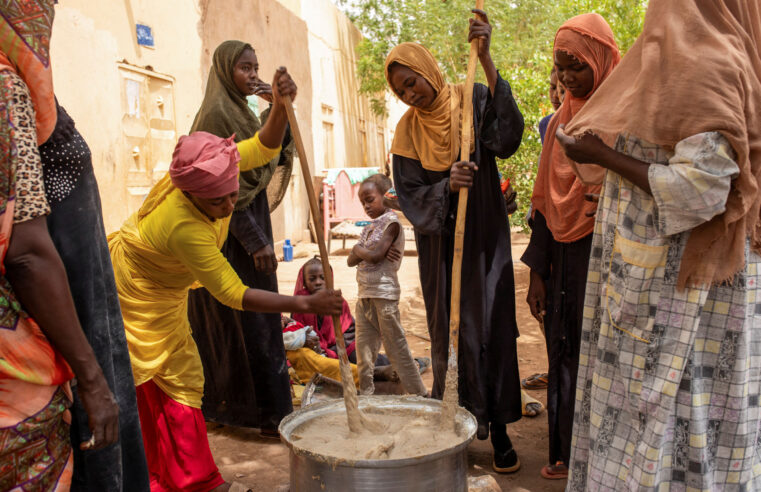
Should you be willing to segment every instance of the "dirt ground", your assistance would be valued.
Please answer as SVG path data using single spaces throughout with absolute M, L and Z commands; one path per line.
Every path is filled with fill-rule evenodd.
M 212 452 L 225 480 L 239 482 L 258 492 L 285 490 L 289 481 L 288 448 L 278 440 L 261 438 L 257 429 L 246 429 L 208 424 L 209 439 Z M 522 464 L 521 470 L 511 475 L 501 475 L 492 471 L 491 464 L 492 455 L 489 441 L 474 441 L 468 449 L 470 476 L 489 474 L 495 477 L 504 492 L 558 492 L 565 489 L 565 480 L 550 481 L 541 477 L 540 470 L 548 461 L 548 444 L 546 410 L 534 418 L 524 418 L 507 428 Z M 547 362 L 544 340 L 537 323 L 530 315 L 525 299 L 528 283 L 528 269 L 518 260 L 528 244 L 528 237 L 513 231 L 512 246 L 516 283 L 517 320 L 520 331 L 518 346 L 521 377 L 545 371 Z M 409 344 L 414 356 L 427 356 L 430 351 L 423 303 L 418 275 L 417 258 L 414 254 L 414 242 L 407 242 L 407 250 L 399 275 L 402 291 L 400 308 Z M 351 306 L 355 304 L 357 292 L 354 269 L 346 266 L 346 250 L 341 249 L 341 242 L 335 241 L 330 261 L 336 273 L 336 283 Z M 297 245 L 294 262 L 279 263 L 278 276 L 281 293 L 292 293 L 299 268 L 317 250 L 316 245 Z M 546 393 L 542 390 L 529 393 L 546 404 Z M 428 388 L 432 383 L 431 370 L 422 376 Z

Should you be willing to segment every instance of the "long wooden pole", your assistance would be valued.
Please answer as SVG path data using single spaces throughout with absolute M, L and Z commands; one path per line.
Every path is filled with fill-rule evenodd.
M 468 188 L 462 187 L 459 192 L 454 241 L 449 332 L 449 348 L 445 389 L 443 398 L 444 404 L 442 408 L 442 426 L 454 426 L 454 420 L 459 401 L 458 384 L 458 358 L 461 291 L 462 263 L 468 196 Z M 479 39 L 471 40 L 466 79 L 464 89 L 461 128 L 460 161 L 470 161 L 471 134 L 470 130 L 473 118 L 473 109 L 472 96 L 478 59 Z M 484 0 L 476 0 L 474 8 L 484 10 Z
M 334 289 L 334 280 L 324 236 L 324 229 L 319 226 L 322 222 L 306 153 L 295 114 L 291 97 L 283 96 L 292 134 L 298 154 L 303 178 L 306 188 L 322 263 L 327 289 Z M 366 418 L 359 412 L 357 393 L 347 354 L 346 347 L 339 316 L 332 316 L 339 361 L 341 377 L 350 430 L 354 432 L 360 432 L 366 425 Z

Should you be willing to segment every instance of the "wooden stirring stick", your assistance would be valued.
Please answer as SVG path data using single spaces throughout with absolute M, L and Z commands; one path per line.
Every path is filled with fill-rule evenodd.
M 459 192 L 454 241 L 449 332 L 449 349 L 447 365 L 447 373 L 443 398 L 441 422 L 443 427 L 454 427 L 456 411 L 459 404 L 458 381 L 458 359 L 462 263 L 464 237 L 468 197 L 468 188 L 462 187 Z M 470 129 L 473 118 L 473 87 L 478 58 L 479 38 L 471 40 L 466 80 L 464 88 L 461 128 L 460 161 L 469 161 L 470 157 L 471 135 Z M 475 9 L 484 10 L 484 0 L 476 0 Z
M 371 422 L 359 411 L 357 392 L 346 350 L 346 346 L 339 317 L 335 315 L 332 317 L 337 347 L 343 391 L 350 431 L 359 432 L 368 428 L 374 430 Z M 285 104 L 292 135 L 296 146 L 314 224 L 318 225 L 323 223 L 321 219 L 317 200 L 305 150 L 293 107 L 291 96 L 284 96 L 283 100 Z M 327 250 L 322 227 L 316 226 L 315 230 L 323 268 L 327 289 L 334 289 L 334 281 Z

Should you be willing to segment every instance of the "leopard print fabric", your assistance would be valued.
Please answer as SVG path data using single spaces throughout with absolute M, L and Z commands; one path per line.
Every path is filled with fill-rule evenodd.
M 38 148 L 35 121 L 35 114 L 32 102 L 27 86 L 18 75 L 10 73 L 9 76 L 12 80 L 12 100 L 8 102 L 16 147 L 18 154 L 18 163 L 16 181 L 16 197 L 14 213 L 14 223 L 16 224 L 49 214 L 51 210 L 45 195 L 42 166 Z

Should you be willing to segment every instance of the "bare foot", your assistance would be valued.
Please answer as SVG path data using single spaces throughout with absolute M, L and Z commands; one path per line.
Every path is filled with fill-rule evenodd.
M 399 379 L 396 374 L 391 365 L 386 366 L 376 366 L 374 369 L 374 379 L 381 381 L 395 381 Z
M 213 489 L 212 488 L 212 492 L 228 492 L 232 484 L 225 482 L 225 483 Z

